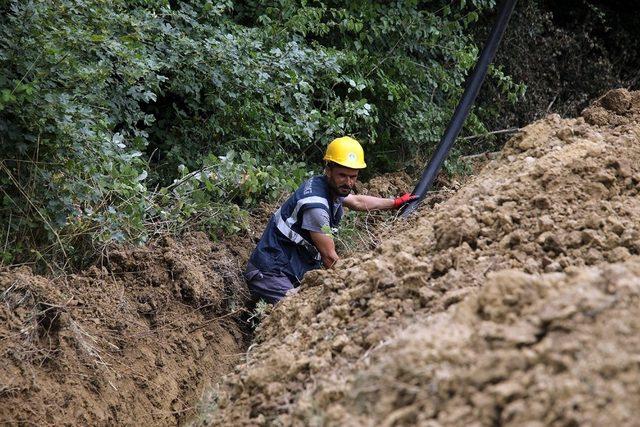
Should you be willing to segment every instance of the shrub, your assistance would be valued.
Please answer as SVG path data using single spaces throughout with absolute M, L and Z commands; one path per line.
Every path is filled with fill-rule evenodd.
M 371 168 L 380 172 L 405 164 L 417 154 L 431 152 L 461 93 L 460 85 L 479 52 L 466 28 L 495 1 L 449 2 L 350 2 L 278 0 L 237 2 L 141 0 L 135 1 L 62 0 L 55 2 L 0 1 L 0 180 L 1 254 L 4 263 L 39 260 L 51 264 L 90 262 L 93 254 L 111 243 L 144 241 L 157 231 L 178 231 L 186 226 L 206 227 L 215 236 L 241 229 L 243 213 L 261 199 L 295 187 L 321 155 L 325 144 L 337 135 L 352 134 L 365 143 Z M 466 124 L 470 132 L 483 132 L 483 118 L 473 115 Z M 519 91 L 509 78 L 494 72 L 509 93 Z

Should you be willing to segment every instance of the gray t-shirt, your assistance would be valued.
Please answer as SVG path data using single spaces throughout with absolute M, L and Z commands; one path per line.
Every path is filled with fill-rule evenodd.
M 318 208 L 307 209 L 303 214 L 302 227 L 303 229 L 315 232 L 326 232 L 328 227 L 330 227 L 330 220 L 329 213 L 324 209 Z M 334 204 L 333 210 L 335 213 L 342 203 L 344 198 L 339 197 Z

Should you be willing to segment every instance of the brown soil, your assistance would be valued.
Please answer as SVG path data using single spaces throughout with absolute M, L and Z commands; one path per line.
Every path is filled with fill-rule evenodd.
M 576 120 L 550 116 L 527 127 L 509 141 L 502 153 L 448 200 L 424 208 L 409 221 L 399 223 L 373 252 L 340 261 L 337 269 L 309 272 L 298 294 L 282 301 L 262 324 L 247 358 L 224 383 L 207 404 L 215 408 L 208 421 L 215 425 L 530 425 L 631 425 L 640 417 L 639 315 L 640 281 L 640 93 L 617 90 L 606 95 Z
M 356 194 L 360 194 L 369 195 L 377 197 L 387 197 L 387 198 L 399 196 L 412 190 L 415 183 L 413 179 L 407 174 L 403 172 L 385 174 L 375 177 L 364 183 L 357 182 L 354 192 Z
M 239 326 L 238 317 L 246 296 L 245 286 L 239 275 L 241 268 L 238 260 L 246 258 L 246 244 L 212 244 L 204 234 L 196 233 L 178 241 L 166 238 L 147 247 L 120 250 L 110 254 L 108 266 L 93 268 L 81 274 L 53 279 L 35 276 L 26 268 L 0 272 L 0 418 L 0 424 L 67 425 L 174 425 L 194 412 L 192 407 L 204 389 L 235 365 L 246 347 L 247 337 Z

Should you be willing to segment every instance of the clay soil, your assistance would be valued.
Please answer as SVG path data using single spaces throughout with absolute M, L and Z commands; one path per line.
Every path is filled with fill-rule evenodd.
M 102 266 L 55 279 L 33 275 L 27 268 L 0 271 L 0 424 L 71 425 L 174 425 L 189 420 L 199 424 L 226 425 L 437 426 L 460 425 L 635 425 L 640 414 L 640 228 L 640 94 L 618 90 L 607 93 L 576 120 L 550 116 L 525 128 L 470 181 L 435 194 L 410 221 L 393 221 L 390 215 L 353 220 L 352 227 L 368 230 L 370 252 L 342 259 L 336 269 L 309 272 L 299 293 L 278 304 L 261 324 L 250 347 L 241 319 L 248 295 L 239 272 L 273 207 L 267 206 L 253 220 L 249 235 L 221 244 L 210 242 L 204 234 L 191 234 L 177 241 L 166 237 L 143 248 L 116 249 Z M 411 180 L 404 174 L 375 179 L 357 192 L 388 197 L 410 190 Z
M 231 241 L 225 245 L 211 243 L 204 234 L 195 233 L 177 241 L 166 238 L 143 248 L 121 249 L 112 253 L 103 268 L 94 267 L 80 274 L 51 279 L 33 275 L 28 268 L 0 271 L 0 424 L 49 425 L 174 425 L 192 415 L 201 393 L 237 363 L 247 345 L 248 336 L 240 326 L 239 318 L 246 299 L 246 287 L 238 274 L 249 245 Z
M 640 93 L 617 90 L 607 94 L 575 120 L 550 116 L 521 130 L 482 171 L 447 200 L 422 209 L 411 221 L 397 222 L 374 251 L 342 260 L 336 269 L 309 272 L 299 293 L 282 301 L 262 323 L 244 362 L 209 396 L 207 422 L 213 425 L 451 426 L 456 425 L 636 425 L 640 416 L 640 193 Z

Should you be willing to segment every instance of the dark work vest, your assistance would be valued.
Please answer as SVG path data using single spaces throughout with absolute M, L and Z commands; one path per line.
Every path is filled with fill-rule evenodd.
M 304 182 L 284 203 L 274 214 L 270 220 L 261 238 L 251 256 L 249 262 L 264 274 L 286 275 L 295 286 L 302 278 L 307 271 L 321 267 L 321 258 L 319 253 L 312 242 L 309 231 L 302 228 L 303 213 L 308 209 L 319 208 L 326 210 L 330 219 L 330 226 L 333 230 L 338 226 L 343 214 L 342 203 L 335 206 L 331 200 L 329 185 L 325 176 L 316 176 Z

